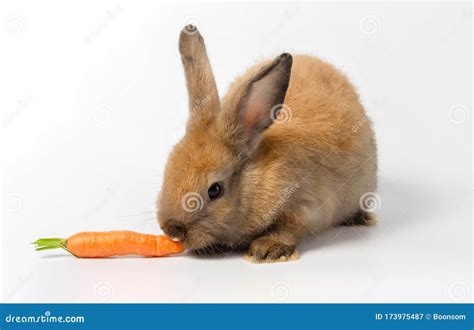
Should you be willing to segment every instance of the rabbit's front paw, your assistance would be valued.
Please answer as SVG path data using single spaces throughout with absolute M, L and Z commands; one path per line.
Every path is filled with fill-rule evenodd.
M 299 254 L 296 250 L 296 246 L 287 244 L 279 241 L 273 237 L 265 236 L 254 240 L 251 244 L 247 252 L 244 256 L 245 259 L 251 262 L 258 263 L 265 263 L 285 261 L 295 260 L 299 258 Z

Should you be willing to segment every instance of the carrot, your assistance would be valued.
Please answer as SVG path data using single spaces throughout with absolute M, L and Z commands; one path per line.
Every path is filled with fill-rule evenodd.
M 183 252 L 185 249 L 183 245 L 163 235 L 142 234 L 131 231 L 110 231 L 106 232 L 80 232 L 66 239 L 60 238 L 47 238 L 39 239 L 33 243 L 38 251 L 49 249 L 62 248 L 79 258 L 102 258 L 120 255 L 124 255 L 135 254 L 150 257 L 156 257 L 179 253 Z

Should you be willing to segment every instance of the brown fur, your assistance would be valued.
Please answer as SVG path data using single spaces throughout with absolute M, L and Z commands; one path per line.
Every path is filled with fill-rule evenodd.
M 224 97 L 219 101 L 214 79 L 201 35 L 197 33 L 190 35 L 181 33 L 180 44 L 190 100 L 190 117 L 186 134 L 172 152 L 166 167 L 163 187 L 158 202 L 158 220 L 165 233 L 171 222 L 186 226 L 186 237 L 182 242 L 189 248 L 198 250 L 220 244 L 230 247 L 250 247 L 248 253 L 256 260 L 271 261 L 290 255 L 306 233 L 317 234 L 328 227 L 344 223 L 360 211 L 359 202 L 360 195 L 375 190 L 377 166 L 376 146 L 372 125 L 359 101 L 359 97 L 345 76 L 332 66 L 312 56 L 283 54 L 278 58 L 255 65 L 233 83 Z M 203 198 L 201 209 L 191 212 L 182 208 L 182 197 L 189 192 L 197 193 Z M 269 117 L 272 106 L 284 102 L 283 111 L 291 114 L 290 120 L 273 122 L 259 112 L 267 111 Z M 223 182 L 224 194 L 219 199 L 211 201 L 207 198 L 207 189 L 214 182 Z M 195 111 L 192 105 L 201 102 L 198 98 L 211 100 Z
M 360 210 L 357 212 L 351 217 L 342 222 L 341 225 L 346 226 L 368 226 L 375 225 L 377 222 L 375 214 L 371 213 Z

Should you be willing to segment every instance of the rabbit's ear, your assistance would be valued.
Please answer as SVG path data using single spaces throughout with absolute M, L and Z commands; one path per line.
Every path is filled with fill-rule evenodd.
M 189 101 L 190 118 L 198 118 L 205 121 L 213 118 L 220 108 L 220 103 L 215 80 L 207 54 L 203 38 L 195 26 L 191 25 L 187 25 L 181 32 L 179 40 L 179 49 L 184 69 Z
M 292 56 L 287 53 L 283 53 L 274 60 L 268 65 L 263 67 L 249 82 L 236 110 L 237 115 L 233 117 L 237 123 L 238 139 L 248 147 L 252 147 L 258 140 L 263 131 L 271 125 L 278 115 L 278 113 L 282 108 L 286 93 L 288 88 L 292 64 Z

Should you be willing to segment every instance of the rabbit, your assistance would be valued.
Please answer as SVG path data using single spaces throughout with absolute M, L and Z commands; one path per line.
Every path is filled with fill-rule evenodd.
M 226 95 L 220 99 L 202 35 L 194 25 L 188 25 L 180 32 L 179 49 L 184 70 L 189 101 L 189 113 L 185 135 L 170 153 L 164 172 L 162 188 L 157 199 L 157 216 L 160 227 L 166 235 L 182 242 L 190 251 L 244 250 L 246 258 L 256 263 L 293 260 L 298 258 L 297 246 L 305 236 L 317 235 L 332 226 L 345 225 L 371 225 L 376 222 L 375 215 L 361 204 L 361 197 L 376 190 L 377 180 L 377 147 L 371 120 L 367 116 L 355 90 L 346 77 L 331 65 L 313 56 L 283 54 L 253 66 L 231 84 Z

